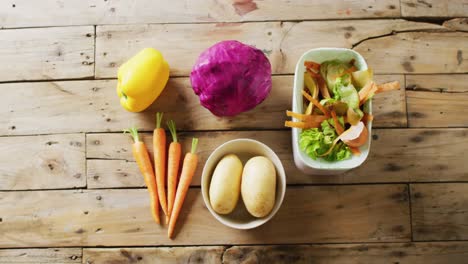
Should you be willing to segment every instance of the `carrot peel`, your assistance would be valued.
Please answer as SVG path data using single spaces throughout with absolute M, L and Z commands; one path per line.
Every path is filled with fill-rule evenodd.
M 315 99 L 306 92 L 303 89 L 302 93 L 304 97 L 311 102 L 319 109 L 323 112 L 326 117 L 329 117 L 329 114 L 327 110 L 320 104 L 318 100 Z
M 334 126 L 336 131 L 338 135 L 340 135 L 344 132 L 344 128 L 341 125 L 336 114 L 335 110 L 332 110 L 331 112 L 332 118 L 333 116 Z

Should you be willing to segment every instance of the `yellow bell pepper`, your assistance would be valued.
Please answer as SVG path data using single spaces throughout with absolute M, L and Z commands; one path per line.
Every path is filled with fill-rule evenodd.
M 157 98 L 163 90 L 166 85 L 169 78 L 169 66 L 160 52 L 152 48 L 145 48 L 119 67 L 118 76 L 117 93 L 120 99 L 121 105 L 127 110 L 133 112 L 141 112 L 151 105 Z

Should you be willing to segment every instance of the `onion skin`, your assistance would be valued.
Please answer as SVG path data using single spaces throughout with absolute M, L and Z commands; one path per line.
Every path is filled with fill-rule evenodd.
M 191 72 L 190 79 L 194 91 L 199 97 L 201 105 L 217 116 L 234 116 L 238 114 L 252 109 L 265 100 L 271 90 L 272 85 L 271 76 L 271 66 L 269 60 L 262 51 L 253 47 L 237 41 L 230 40 L 217 43 L 203 52 L 197 60 Z

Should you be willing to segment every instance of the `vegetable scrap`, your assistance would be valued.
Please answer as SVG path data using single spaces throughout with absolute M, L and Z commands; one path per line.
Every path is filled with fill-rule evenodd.
M 361 152 L 359 148 L 367 142 L 369 136 L 367 127 L 373 119 L 372 115 L 366 111 L 366 103 L 370 101 L 375 94 L 400 89 L 400 85 L 397 81 L 377 85 L 373 80 L 373 73 L 371 69 L 358 70 L 353 61 L 345 62 L 338 60 L 329 60 L 321 63 L 310 61 L 305 61 L 304 86 L 302 93 L 305 100 L 303 105 L 304 113 L 296 113 L 286 110 L 286 115 L 297 120 L 284 122 L 286 127 L 302 129 L 299 140 L 299 146 L 307 155 L 313 159 L 321 158 L 331 162 L 348 159 L 353 155 L 360 155 Z

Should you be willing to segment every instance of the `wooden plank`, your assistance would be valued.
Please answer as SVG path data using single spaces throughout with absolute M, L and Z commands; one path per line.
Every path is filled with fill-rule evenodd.
M 157 226 L 151 218 L 148 195 L 146 189 L 106 190 L 78 190 L 54 191 L 0 192 L 0 234 L 0 247 L 18 247 L 93 246 L 198 245 L 243 244 L 311 243 L 333 242 L 410 241 L 410 226 L 407 185 L 353 185 L 342 186 L 288 187 L 281 210 L 270 222 L 253 230 L 241 231 L 224 226 L 213 218 L 204 205 L 199 189 L 189 190 L 175 233 L 177 237 L 173 240 L 167 239 L 167 229 Z
M 104 1 L 92 0 L 88 1 L 72 0 L 61 2 L 46 0 L 40 2 L 32 2 L 25 0 L 18 0 L 13 3 L 6 3 L 0 11 L 0 28 L 42 26 L 122 24 L 149 23 L 181 23 L 253 21 L 327 19 L 371 18 L 386 17 L 400 17 L 400 5 L 398 0 L 374 1 L 375 0 L 353 1 L 340 0 L 333 3 L 325 0 L 316 1 L 298 0 L 292 2 L 287 0 L 239 1 L 235 2 L 223 0 L 217 1 L 194 0 L 186 2 L 163 0 L 148 0 L 135 2 L 119 1 Z
M 85 138 L 84 134 L 67 134 L 61 135 L 14 137 L 0 137 L 0 190 L 50 189 L 59 188 L 67 188 L 86 187 L 85 164 Z
M 19 263 L 24 264 L 28 263 L 37 264 L 60 263 L 82 263 L 82 248 L 45 248 L 43 249 L 0 249 L 0 263 L 7 264 L 17 264 Z
M 0 88 L 8 99 L 5 104 L 0 105 L 0 120 L 5 120 L 0 129 L 0 135 L 51 133 L 120 131 L 133 125 L 148 131 L 154 129 L 156 111 L 165 112 L 167 120 L 174 119 L 178 125 L 178 129 L 229 129 L 233 128 L 270 127 L 280 128 L 284 126 L 285 110 L 290 107 L 292 94 L 292 77 L 274 77 L 274 86 L 268 98 L 254 110 L 232 118 L 217 118 L 200 105 L 198 98 L 190 87 L 188 78 L 179 78 L 171 79 L 168 86 L 157 101 L 146 112 L 137 114 L 128 112 L 122 108 L 115 92 L 116 81 L 85 81 L 34 83 L 20 84 L 21 83 L 1 84 Z M 250 122 L 255 116 L 256 122 Z
M 402 79 L 402 75 L 376 75 L 374 78 L 377 83 L 382 83 L 394 81 L 398 81 L 401 86 L 401 90 L 387 92 L 375 95 L 372 102 L 373 106 L 373 112 L 374 118 L 373 127 L 407 127 L 407 111 L 406 106 L 405 81 L 404 76 Z
M 307 263 L 323 264 L 330 263 L 345 263 L 349 264 L 358 263 L 369 263 L 378 264 L 383 263 L 418 264 L 443 264 L 447 263 L 460 264 L 465 263 L 468 256 L 468 243 L 464 242 L 438 242 L 433 243 L 406 243 L 350 244 L 320 245 L 291 245 L 269 246 L 235 246 L 227 249 L 223 256 L 223 263 L 237 264 L 258 263 L 268 263 L 272 264 L 281 263 L 294 263 L 298 264 Z
M 375 72 L 382 73 L 466 73 L 468 70 L 468 63 L 463 58 L 463 54 L 468 54 L 468 33 L 460 32 L 407 32 L 379 38 L 366 40 L 354 48 L 355 50 L 365 57 L 369 61 Z M 458 43 L 458 45 L 447 45 L 447 43 Z
M 419 91 L 435 92 L 444 93 L 454 93 L 454 96 L 459 96 L 460 94 L 455 93 L 463 93 L 468 92 L 468 87 L 465 85 L 468 81 L 468 74 L 439 74 L 435 75 L 405 75 L 406 83 L 406 90 Z
M 139 171 L 137 164 L 133 161 L 119 160 L 97 160 L 87 160 L 87 181 L 88 183 L 87 188 L 91 189 L 102 188 L 114 188 L 137 187 L 144 187 L 145 185 L 144 180 Z M 130 149 L 126 145 L 125 150 Z M 200 183 L 198 177 L 198 185 Z
M 392 67 L 393 71 L 381 71 L 380 64 L 388 64 L 392 62 L 386 59 L 376 58 L 358 48 L 369 41 L 381 39 L 390 34 L 398 32 L 410 31 L 447 30 L 444 27 L 428 23 L 412 22 L 404 20 L 376 20 L 369 24 L 369 20 L 357 20 L 353 21 L 325 21 L 315 22 L 283 23 L 283 37 L 279 43 L 279 60 L 273 61 L 272 66 L 279 73 L 293 73 L 297 62 L 303 53 L 313 48 L 332 47 L 352 48 L 361 53 L 375 73 L 400 73 L 397 67 Z M 402 52 L 399 46 L 389 50 L 392 52 L 397 53 Z M 371 49 L 375 45 L 371 45 Z
M 464 183 L 446 183 L 444 184 L 411 184 L 411 191 L 413 236 L 414 240 L 464 240 L 468 239 L 468 184 Z
M 466 0 L 422 0 L 401 0 L 401 11 L 403 17 L 466 17 L 468 13 L 468 4 Z
M 162 25 L 158 24 L 101 26 L 97 26 L 96 51 L 96 66 L 95 73 L 97 77 L 116 77 L 118 67 L 124 62 L 144 47 L 153 47 L 160 50 L 169 64 L 171 76 L 187 76 L 199 54 L 204 50 L 217 42 L 228 39 L 233 39 L 254 45 L 270 54 L 270 59 L 276 50 L 275 45 L 279 42 L 280 22 L 267 22 L 265 23 L 238 23 L 216 24 L 176 24 Z M 270 60 L 274 65 L 274 60 Z
M 216 42 L 227 39 L 235 39 L 257 47 L 265 52 L 272 65 L 272 72 L 278 74 L 293 73 L 297 62 L 301 55 L 312 48 L 325 47 L 340 47 L 351 48 L 358 43 L 366 39 L 387 35 L 393 32 L 413 30 L 444 30 L 444 27 L 429 23 L 412 22 L 403 20 L 373 20 L 371 24 L 368 20 L 354 20 L 350 21 L 340 21 L 284 22 L 206 24 L 129 25 L 98 26 L 96 44 L 96 77 L 115 77 L 119 66 L 134 54 L 145 47 L 154 47 L 161 50 L 171 67 L 171 76 L 187 76 L 200 53 Z M 383 60 L 368 56 L 370 64 L 378 74 L 382 66 L 378 67 Z M 386 73 L 398 73 L 399 65 L 389 65 L 393 71 L 386 71 Z M 447 43 L 445 39 L 436 36 L 434 41 Z M 446 69 L 439 66 L 442 72 L 452 71 L 451 67 Z M 462 42 L 463 35 L 452 40 Z M 401 52 L 399 47 L 395 47 L 391 52 Z
M 443 23 L 443 26 L 450 29 L 460 31 L 468 31 L 468 18 L 453 18 L 455 19 L 448 20 Z
M 443 181 L 468 181 L 468 166 L 464 160 L 466 147 L 468 143 L 468 129 L 374 129 L 373 134 L 373 140 L 370 154 L 367 161 L 360 167 L 344 174 L 333 176 L 311 175 L 305 175 L 295 167 L 292 155 L 291 136 L 290 131 L 267 131 L 217 132 L 184 133 L 180 135 L 185 151 L 190 147 L 190 138 L 195 137 L 200 138 L 199 149 L 200 165 L 192 182 L 194 186 L 199 186 L 202 167 L 209 155 L 216 147 L 229 140 L 237 138 L 250 138 L 258 140 L 270 146 L 281 159 L 288 178 L 288 184 L 338 183 L 414 182 Z M 131 139 L 127 136 L 118 134 L 87 134 L 87 157 L 101 160 L 88 160 L 88 188 L 141 187 L 145 185 L 130 152 Z M 143 141 L 151 146 L 151 134 L 142 134 Z
M 190 264 L 201 263 L 221 263 L 222 255 L 224 251 L 224 247 L 220 246 L 207 246 L 203 247 L 171 247 L 149 248 L 113 248 L 107 249 L 87 248 L 83 249 L 83 259 L 87 264 L 110 263 L 130 263 L 137 262 L 141 264 L 149 264 L 156 263 L 161 264 L 184 263 Z
M 410 127 L 468 127 L 468 104 L 466 103 L 468 99 L 468 93 L 448 93 L 432 92 L 410 91 L 406 91 L 408 108 L 408 123 Z
M 345 177 L 350 177 L 349 181 L 364 181 L 375 182 L 398 181 L 417 182 L 440 181 L 468 181 L 468 165 L 465 161 L 465 150 L 468 143 L 468 129 L 402 129 L 382 130 L 373 130 L 373 138 L 370 156 L 364 165 L 348 173 Z
M 188 78 L 171 78 L 168 85 L 157 101 L 145 112 L 136 114 L 125 111 L 120 105 L 115 92 L 116 80 L 88 81 L 46 82 L 34 83 L 16 83 L 0 84 L 0 88 L 4 93 L 5 103 L 0 105 L 0 120 L 4 121 L 0 129 L 0 135 L 14 135 L 56 133 L 121 131 L 125 128 L 135 125 L 144 130 L 149 131 L 154 129 L 156 111 L 163 111 L 167 120 L 174 119 L 179 129 L 188 130 L 239 129 L 264 128 L 284 128 L 285 110 L 291 108 L 293 76 L 273 76 L 273 87 L 268 98 L 253 110 L 231 118 L 220 118 L 213 115 L 199 103 L 199 98 L 194 94 Z M 406 112 L 401 115 L 392 115 L 397 112 L 401 112 L 405 101 L 398 102 L 400 96 L 396 94 L 388 94 L 392 104 L 388 104 L 385 100 L 376 99 L 375 114 L 383 118 L 375 121 L 375 126 L 394 126 L 403 123 L 401 117 L 406 116 Z M 389 79 L 390 77 L 383 76 L 376 79 Z M 391 79 L 401 79 L 401 75 L 396 77 Z
M 465 103 L 468 98 L 468 89 L 465 84 L 468 82 L 468 74 L 452 74 L 448 75 L 406 75 L 406 85 L 408 101 L 408 107 L 409 125 L 412 127 L 463 127 L 468 126 L 468 105 Z
M 4 62 L 0 69 L 0 81 L 38 80 L 93 77 L 94 73 L 94 27 L 90 26 L 83 26 L 81 27 L 50 28 L 15 29 L 7 30 L 0 30 L 0 56 Z M 46 14 L 51 15 L 47 12 L 42 13 Z M 0 22 L 2 17 L 0 13 Z

